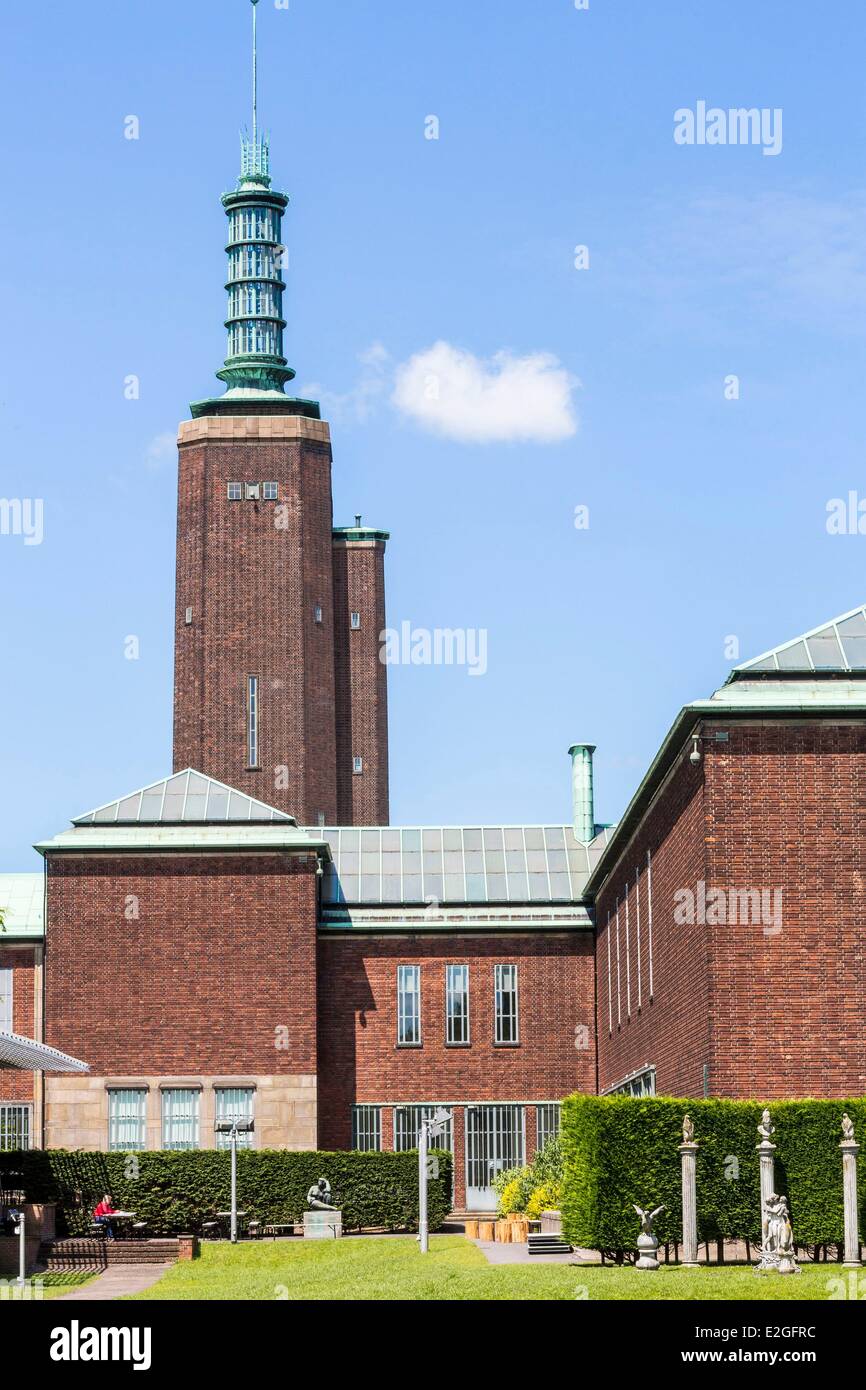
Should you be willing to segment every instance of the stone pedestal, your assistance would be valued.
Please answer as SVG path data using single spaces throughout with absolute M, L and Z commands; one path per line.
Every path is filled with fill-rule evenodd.
M 317 1209 L 304 1212 L 304 1237 L 312 1239 L 332 1239 L 342 1237 L 342 1212 L 335 1210 L 326 1210 Z
M 768 1223 L 766 1213 L 766 1208 L 770 1198 L 775 1192 L 774 1159 L 776 1147 L 771 1141 L 764 1139 L 756 1147 L 760 1163 L 761 1238 L 762 1250 L 766 1248 Z
M 844 1268 L 857 1268 L 861 1267 L 857 1195 L 857 1155 L 859 1151 L 859 1144 L 853 1139 L 840 1141 L 843 1167 L 844 1215 Z
M 657 1255 L 659 1243 L 658 1237 L 653 1234 L 642 1232 L 638 1235 L 637 1242 L 638 1257 L 635 1267 L 642 1270 L 658 1270 L 659 1266 Z
M 681 1156 L 682 1184 L 683 1254 L 681 1264 L 687 1267 L 694 1267 L 698 1265 L 697 1213 L 696 1208 L 696 1159 L 698 1144 L 694 1142 L 684 1142 L 678 1147 Z

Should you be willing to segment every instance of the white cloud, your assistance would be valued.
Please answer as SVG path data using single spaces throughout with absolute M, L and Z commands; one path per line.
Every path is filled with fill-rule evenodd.
M 152 438 L 145 450 L 144 459 L 146 467 L 151 470 L 158 470 L 169 460 L 175 458 L 177 446 L 177 435 L 175 431 L 171 431 L 158 434 Z
M 552 354 L 541 352 L 519 357 L 503 349 L 487 361 L 441 340 L 397 368 L 392 402 L 397 409 L 431 432 L 467 443 L 520 442 L 555 443 L 574 436 L 578 423 L 572 397 L 579 383 Z

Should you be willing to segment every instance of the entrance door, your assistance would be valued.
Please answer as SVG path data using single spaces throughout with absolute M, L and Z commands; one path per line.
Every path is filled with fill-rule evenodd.
M 492 1185 L 495 1175 L 502 1170 L 522 1165 L 524 1161 L 524 1110 L 522 1106 L 510 1105 L 482 1105 L 466 1107 L 466 1204 L 469 1211 L 494 1211 L 498 1200 Z

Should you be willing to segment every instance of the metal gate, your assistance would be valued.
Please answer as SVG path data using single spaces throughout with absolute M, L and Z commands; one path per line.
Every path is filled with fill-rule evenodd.
M 493 1211 L 498 1201 L 492 1185 L 495 1175 L 502 1170 L 523 1164 L 525 1149 L 525 1116 L 523 1107 L 515 1105 L 481 1105 L 466 1107 L 466 1204 L 469 1211 Z

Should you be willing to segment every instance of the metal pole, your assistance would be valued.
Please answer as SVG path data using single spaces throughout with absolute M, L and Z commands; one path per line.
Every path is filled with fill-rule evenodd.
M 258 0 L 252 0 L 253 10 L 253 143 L 255 147 L 257 139 L 257 7 Z
M 231 1230 L 230 1235 L 231 1243 L 237 1243 L 237 1121 L 232 1128 L 230 1137 L 231 1141 Z
M 429 1248 L 428 1211 L 427 1206 L 427 1167 L 428 1145 L 428 1125 L 426 1120 L 422 1120 L 420 1125 L 419 1138 L 419 1235 L 421 1253 L 427 1253 Z
M 19 1270 L 18 1285 L 23 1286 L 26 1282 L 26 1254 L 25 1231 L 25 1213 L 22 1205 L 19 1211 L 18 1221 L 19 1220 Z

